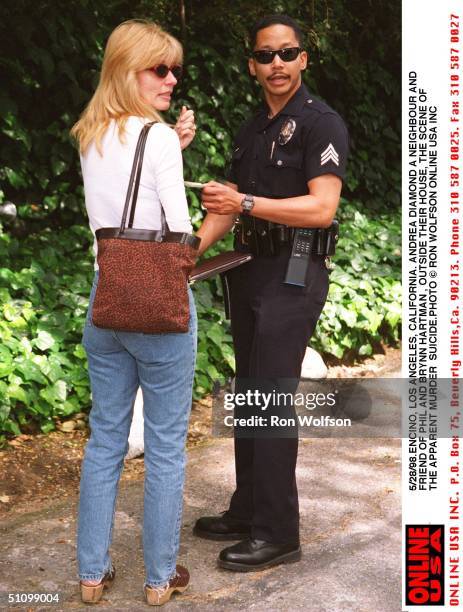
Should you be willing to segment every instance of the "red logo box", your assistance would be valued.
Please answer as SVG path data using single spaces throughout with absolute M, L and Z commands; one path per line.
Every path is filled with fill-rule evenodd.
M 406 525 L 405 571 L 406 575 L 406 604 L 410 606 L 414 605 L 427 606 L 443 606 L 445 602 L 444 583 L 444 537 L 445 525 Z

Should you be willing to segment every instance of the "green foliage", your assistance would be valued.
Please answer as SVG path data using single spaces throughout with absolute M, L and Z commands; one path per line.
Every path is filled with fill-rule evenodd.
M 235 361 L 229 322 L 224 315 L 221 283 L 219 278 L 213 278 L 206 282 L 202 281 L 193 285 L 193 289 L 198 317 L 198 350 L 195 375 L 194 398 L 199 398 L 212 390 L 214 382 L 218 381 L 222 384 L 234 373 Z M 212 256 L 223 250 L 232 249 L 232 235 L 230 234 L 208 251 L 208 256 Z
M 311 345 L 319 351 L 329 353 L 340 359 L 348 353 L 352 356 L 358 355 L 363 356 L 372 354 L 374 346 L 384 342 L 394 342 L 399 339 L 401 318 L 401 280 L 400 221 L 384 215 L 372 219 L 361 213 L 358 206 L 343 203 L 340 207 L 341 228 L 334 268 L 330 275 L 330 288 L 328 300 L 316 329 L 316 333 Z
M 19 212 L 22 218 L 68 220 L 81 211 L 80 182 L 77 167 L 77 159 L 69 138 L 69 130 L 76 115 L 88 99 L 88 90 L 95 85 L 96 68 L 101 48 L 102 34 L 93 13 L 83 8 L 81 3 L 71 1 L 67 6 L 70 12 L 58 10 L 47 4 L 19 1 L 1 9 L 1 30 L 4 47 L 8 51 L 0 65 L 0 80 L 5 84 L 0 93 L 0 131 L 2 139 L 0 158 L 0 182 L 7 198 L 24 203 Z
M 57 234 L 49 230 L 20 241 L 0 232 L 0 376 L 0 431 L 19 435 L 20 429 L 32 420 L 45 432 L 54 429 L 56 420 L 80 411 L 90 404 L 89 382 L 85 366 L 86 357 L 80 342 L 93 272 L 93 263 L 88 254 L 90 234 L 86 228 L 74 226 Z

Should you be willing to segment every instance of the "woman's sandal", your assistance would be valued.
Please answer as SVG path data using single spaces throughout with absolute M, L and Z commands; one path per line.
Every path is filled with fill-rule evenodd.
M 103 592 L 104 588 L 108 588 L 110 584 L 111 584 L 115 577 L 115 568 L 110 569 L 103 577 L 100 582 L 95 585 L 85 585 L 80 581 L 81 596 L 82 602 L 87 603 L 97 603 L 101 599 Z
M 145 586 L 145 595 L 148 605 L 159 606 L 169 601 L 172 595 L 175 591 L 184 592 L 188 587 L 190 576 L 188 570 L 184 567 L 180 565 L 176 565 L 176 574 L 166 585 L 159 587 L 155 587 Z

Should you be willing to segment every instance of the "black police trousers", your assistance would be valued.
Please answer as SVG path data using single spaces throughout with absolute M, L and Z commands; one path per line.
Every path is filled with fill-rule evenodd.
M 300 379 L 301 367 L 308 341 L 312 335 L 324 305 L 328 291 L 328 271 L 322 256 L 311 255 L 308 280 L 306 288 L 284 284 L 284 279 L 290 251 L 285 245 L 279 255 L 267 257 L 259 256 L 227 273 L 230 302 L 231 325 L 236 361 L 236 389 L 246 385 L 246 380 Z M 231 500 L 228 514 L 232 517 L 251 521 L 253 538 L 279 543 L 299 542 L 299 506 L 295 472 L 298 452 L 298 437 L 269 437 L 261 435 L 252 438 L 239 436 L 235 427 L 235 451 L 236 489 Z

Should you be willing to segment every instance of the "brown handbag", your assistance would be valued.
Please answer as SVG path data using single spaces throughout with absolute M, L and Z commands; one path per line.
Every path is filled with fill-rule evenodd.
M 96 327 L 155 334 L 162 333 L 184 333 L 188 331 L 190 317 L 188 291 L 188 278 L 196 259 L 200 238 L 188 233 L 173 232 L 169 230 L 161 202 L 161 230 L 149 230 L 132 228 L 135 213 L 146 140 L 153 122 L 143 127 L 138 140 L 123 212 L 120 227 L 116 228 L 100 228 L 95 232 L 98 246 L 97 260 L 99 268 L 99 278 L 93 306 L 92 319 Z M 129 222 L 126 228 L 126 221 L 129 214 Z

